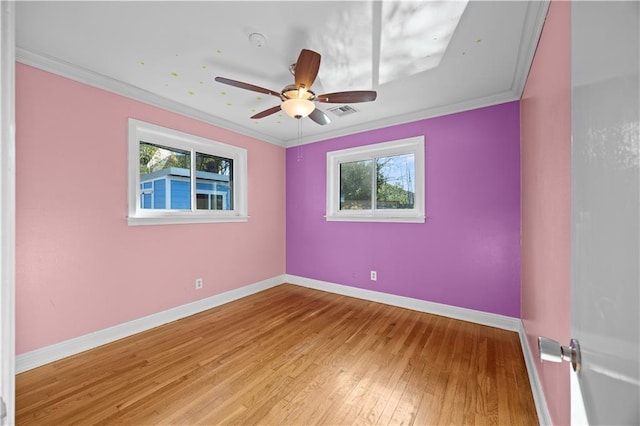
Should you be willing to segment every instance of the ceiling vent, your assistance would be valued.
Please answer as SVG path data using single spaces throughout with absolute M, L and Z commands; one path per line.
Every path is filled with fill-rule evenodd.
M 339 117 L 341 117 L 352 114 L 358 112 L 356 109 L 348 105 L 342 105 L 344 106 L 332 107 L 334 108 L 329 108 L 328 111 Z

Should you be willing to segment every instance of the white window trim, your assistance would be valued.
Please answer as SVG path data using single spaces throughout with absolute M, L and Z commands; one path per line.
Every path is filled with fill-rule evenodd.
M 325 220 L 330 221 L 387 222 L 425 223 L 425 166 L 424 135 L 414 137 L 335 151 L 327 152 L 327 184 L 326 213 Z M 340 210 L 340 163 L 368 160 L 379 157 L 403 155 L 401 154 L 415 154 L 415 196 L 413 209 L 382 209 L 360 210 Z
M 129 118 L 129 151 L 128 163 L 129 167 L 128 194 L 128 225 L 151 225 L 230 222 L 248 222 L 247 195 L 247 149 L 233 146 L 138 120 Z M 233 159 L 233 182 L 234 210 L 198 210 L 196 200 L 196 178 L 191 179 L 191 190 L 192 198 L 190 210 L 162 210 L 142 209 L 139 204 L 140 191 L 139 155 L 140 141 L 191 151 L 192 170 L 195 169 L 195 152 Z

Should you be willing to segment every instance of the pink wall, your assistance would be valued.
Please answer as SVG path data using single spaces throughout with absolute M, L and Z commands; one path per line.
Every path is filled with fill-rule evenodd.
M 516 317 L 520 315 L 520 217 L 519 110 L 518 101 L 505 104 L 404 124 L 287 149 L 287 272 L 294 275 L 434 302 Z M 410 137 L 424 134 L 425 140 L 426 223 L 358 223 L 325 221 L 326 173 L 326 152 L 334 150 Z M 379 275 L 376 283 L 369 280 L 369 270 L 376 270 Z
M 522 186 L 522 309 L 521 314 L 531 349 L 537 354 L 537 336 L 545 336 L 566 343 L 570 338 L 570 204 L 571 138 L 571 6 L 569 2 L 552 1 L 521 102 Z M 570 404 L 569 371 L 566 365 L 538 361 L 536 365 L 553 423 L 558 425 L 570 423 Z
M 16 341 L 18 354 L 102 329 L 282 274 L 285 270 L 285 149 L 23 65 L 18 64 L 16 77 L 17 157 Z M 245 223 L 156 226 L 127 226 L 127 120 L 128 116 L 200 136 L 243 147 L 248 150 L 248 202 L 250 221 Z M 193 280 L 198 277 L 204 278 L 204 288 L 196 292 Z

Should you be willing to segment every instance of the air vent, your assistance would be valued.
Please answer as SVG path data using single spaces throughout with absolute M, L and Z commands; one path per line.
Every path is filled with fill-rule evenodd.
M 356 109 L 348 105 L 344 105 L 337 107 L 329 108 L 328 111 L 339 117 L 340 117 L 352 114 L 358 112 Z

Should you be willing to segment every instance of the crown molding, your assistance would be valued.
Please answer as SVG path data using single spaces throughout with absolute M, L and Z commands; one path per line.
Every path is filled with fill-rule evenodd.
M 180 103 L 140 88 L 48 55 L 16 47 L 16 61 L 95 87 L 220 127 L 244 135 L 282 147 L 293 147 L 344 136 L 456 113 L 518 100 L 521 98 L 550 4 L 550 0 L 528 1 L 526 16 L 520 39 L 519 52 L 510 89 L 494 95 L 473 99 L 458 103 L 433 107 L 406 114 L 396 115 L 351 126 L 297 139 L 279 140 L 192 107 Z
M 148 91 L 121 81 L 59 59 L 51 56 L 16 47 L 16 61 L 57 75 L 107 91 L 197 120 L 231 131 L 282 147 L 286 146 L 282 141 L 271 138 L 261 133 L 249 130 L 245 127 L 239 126 L 231 122 Z
M 532 1 L 528 2 L 526 15 L 521 35 L 517 61 L 512 84 L 512 91 L 520 99 L 522 95 L 535 54 L 550 4 L 550 0 L 541 0 L 539 1 Z
M 419 110 L 414 112 L 397 115 L 352 126 L 332 131 L 326 132 L 316 136 L 302 137 L 300 141 L 296 139 L 292 139 L 285 141 L 284 147 L 293 147 L 335 138 L 408 123 L 436 117 L 448 115 L 519 100 L 521 98 L 511 90 L 509 90 L 493 95 L 474 99 L 458 103 Z
M 16 61 L 63 77 L 164 109 L 232 131 L 283 147 L 292 147 L 348 135 L 450 114 L 517 100 L 520 97 L 511 91 L 506 91 L 492 96 L 475 99 L 455 104 L 426 109 L 407 114 L 397 115 L 352 126 L 300 139 L 277 140 L 202 111 L 171 100 L 135 86 L 45 54 L 38 53 L 17 47 L 16 52 Z

